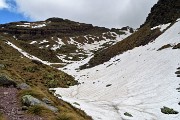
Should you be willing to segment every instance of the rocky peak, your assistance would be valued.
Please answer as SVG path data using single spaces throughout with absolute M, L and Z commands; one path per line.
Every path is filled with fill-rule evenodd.
M 152 8 L 150 13 L 147 18 L 146 21 L 141 27 L 148 23 L 149 23 L 151 27 L 157 26 L 161 24 L 171 23 L 175 21 L 179 18 L 180 18 L 180 0 L 159 0 Z

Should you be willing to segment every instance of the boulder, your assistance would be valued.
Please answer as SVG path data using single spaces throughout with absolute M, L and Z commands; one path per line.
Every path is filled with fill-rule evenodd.
M 0 76 L 0 86 L 6 87 L 10 87 L 11 86 L 16 87 L 17 85 L 15 82 L 9 79 L 5 76 Z
M 26 95 L 22 97 L 22 103 L 27 106 L 30 107 L 28 106 L 41 105 L 54 112 L 57 112 L 58 110 L 56 107 L 49 105 L 44 102 L 43 102 L 36 98 L 30 95 Z
M 42 102 L 36 98 L 30 95 L 26 95 L 22 97 L 22 103 L 27 106 L 39 105 L 43 103 Z
M 22 84 L 18 84 L 17 87 L 18 89 L 23 90 L 30 89 L 31 87 L 25 83 L 20 83 Z

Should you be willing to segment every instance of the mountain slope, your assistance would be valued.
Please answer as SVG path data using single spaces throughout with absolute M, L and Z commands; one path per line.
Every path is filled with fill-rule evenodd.
M 63 72 L 46 65 L 45 65 L 38 61 L 29 59 L 21 54 L 22 51 L 19 51 L 13 48 L 9 42 L 9 37 L 4 37 L 4 34 L 0 33 L 0 83 L 1 93 L 4 94 L 1 98 L 2 103 L 0 103 L 4 105 L 0 105 L 1 109 L 0 110 L 0 119 L 2 119 L 2 116 L 9 116 L 8 118 L 12 118 L 15 113 L 15 118 L 12 119 L 20 119 L 19 117 L 27 116 L 26 114 L 30 112 L 25 111 L 21 113 L 22 104 L 18 104 L 22 102 L 21 101 L 23 95 L 31 95 L 40 99 L 46 98 L 46 99 L 50 100 L 52 105 L 57 107 L 59 111 L 59 112 L 56 113 L 48 112 L 45 110 L 39 109 L 37 108 L 34 112 L 34 114 L 42 115 L 42 118 L 46 118 L 46 120 L 54 120 L 58 118 L 58 116 L 60 120 L 63 116 L 65 117 L 69 117 L 72 119 L 77 120 L 75 119 L 82 120 L 91 120 L 91 117 L 88 116 L 82 111 L 73 107 L 69 104 L 63 101 L 56 98 L 49 90 L 50 87 L 68 87 L 69 85 L 73 85 L 77 84 L 77 80 L 76 82 L 73 77 Z M 13 81 L 18 85 L 24 83 L 25 83 L 30 86 L 30 88 L 21 90 L 17 90 L 17 88 L 3 88 L 7 86 L 2 86 L 4 76 L 9 79 Z M 5 98 L 6 95 L 15 95 L 10 97 L 10 96 Z M 10 102 L 11 104 L 11 102 L 14 102 L 11 107 Z M 6 105 L 7 103 L 10 106 L 6 107 Z M 3 90 L 7 90 L 4 93 Z M 13 100 L 11 101 L 7 101 L 11 99 Z M 17 110 L 19 112 L 16 114 Z M 28 110 L 31 109 L 30 107 Z M 3 115 L 2 114 L 1 112 L 3 112 Z
M 122 120 L 126 119 L 139 120 L 179 120 L 180 118 L 179 114 L 174 114 L 170 115 L 162 113 L 160 109 L 164 106 L 171 108 L 179 112 L 179 107 L 178 103 L 180 102 L 179 93 L 179 77 L 177 77 L 180 65 L 179 59 L 180 59 L 179 49 L 175 49 L 180 43 L 180 22 L 179 20 L 173 25 L 161 35 L 152 42 L 144 46 L 137 47 L 122 54 L 120 54 L 110 59 L 110 61 L 92 68 L 79 71 L 74 70 L 80 65 L 84 62 L 75 63 L 71 65 L 68 65 L 64 71 L 75 76 L 81 84 L 76 86 L 73 86 L 67 89 L 57 88 L 56 93 L 61 95 L 63 100 L 65 100 L 71 103 L 75 106 L 82 109 L 87 113 L 92 116 L 94 120 Z M 132 115 L 134 117 L 129 117 L 125 115 L 126 112 Z M 163 47 L 166 45 L 171 45 L 168 47 Z
M 130 36 L 122 41 L 121 41 L 116 44 L 96 53 L 92 59 L 85 65 L 82 66 L 81 69 L 93 67 L 97 65 L 102 64 L 105 62 L 107 62 L 111 58 L 126 51 L 131 50 L 142 45 L 145 45 L 151 42 L 161 34 L 165 32 L 158 29 L 150 29 L 156 26 L 165 24 L 169 23 L 173 23 L 172 24 L 179 18 L 180 18 L 180 1 L 178 0 L 168 1 L 170 0 L 159 0 L 157 4 L 151 9 L 151 13 L 148 16 L 144 24 L 140 27 L 138 31 L 137 31 L 131 36 Z
M 47 61 L 53 63 L 58 63 L 62 66 L 76 61 L 82 60 L 92 55 L 96 52 L 104 49 L 115 44 L 125 38 L 132 34 L 135 31 L 129 27 L 124 27 L 121 29 L 114 29 L 116 28 L 109 29 L 107 28 L 94 26 L 90 24 L 80 23 L 64 19 L 58 18 L 50 18 L 44 21 L 30 22 L 24 21 L 0 25 L 0 32 L 5 34 L 3 35 L 11 38 L 11 42 L 26 52 L 39 58 L 42 60 Z M 10 37 L 14 37 L 13 39 Z

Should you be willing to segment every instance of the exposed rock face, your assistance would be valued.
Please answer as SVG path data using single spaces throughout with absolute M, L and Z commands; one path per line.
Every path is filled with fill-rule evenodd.
M 180 0 L 159 0 L 157 4 L 152 7 L 151 12 L 148 16 L 145 23 L 142 25 L 148 24 L 146 23 L 150 23 L 151 28 L 152 27 L 162 24 L 170 23 L 176 21 L 179 17 L 180 19 Z

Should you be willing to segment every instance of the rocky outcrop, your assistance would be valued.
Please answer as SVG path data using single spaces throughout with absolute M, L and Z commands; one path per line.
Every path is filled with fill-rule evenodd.
M 148 23 L 149 23 L 151 27 L 152 27 L 162 24 L 171 23 L 175 21 L 179 18 L 180 18 L 180 0 L 159 0 L 157 4 L 152 7 L 151 11 L 146 20 L 146 21 L 141 27 Z

